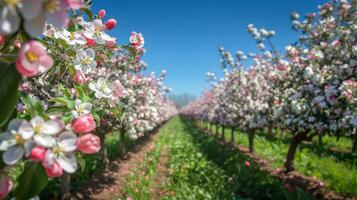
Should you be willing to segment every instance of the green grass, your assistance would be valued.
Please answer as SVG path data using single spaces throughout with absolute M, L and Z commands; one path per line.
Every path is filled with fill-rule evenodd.
M 323 147 L 319 146 L 316 137 L 311 144 L 302 144 L 296 154 L 294 163 L 297 171 L 309 176 L 314 176 L 325 182 L 328 187 L 345 196 L 357 196 L 357 157 L 348 152 L 344 152 L 343 150 L 347 151 L 350 147 L 351 143 L 347 138 L 341 138 L 338 143 L 335 138 L 329 137 L 323 137 Z M 257 134 L 254 139 L 254 145 L 256 154 L 269 161 L 274 168 L 283 167 L 289 146 L 289 140 L 288 136 L 281 138 L 270 138 L 263 134 Z M 240 145 L 248 148 L 248 138 L 246 134 L 240 132 L 235 134 L 235 142 Z M 230 142 L 230 130 L 226 129 L 225 138 Z M 334 151 L 330 150 L 332 146 L 340 151 Z
M 175 139 L 169 141 L 170 151 L 169 168 L 171 180 L 167 186 L 167 191 L 171 191 L 162 199 L 193 199 L 197 200 L 222 199 L 298 199 L 300 198 L 291 198 L 284 188 L 282 183 L 265 172 L 259 170 L 258 165 L 234 148 L 230 148 L 219 143 L 217 139 L 205 135 L 199 130 L 195 126 L 191 121 L 177 117 L 170 122 L 175 127 L 171 134 L 175 134 Z M 302 192 L 300 199 L 312 198 Z M 244 165 L 247 160 L 251 166 Z

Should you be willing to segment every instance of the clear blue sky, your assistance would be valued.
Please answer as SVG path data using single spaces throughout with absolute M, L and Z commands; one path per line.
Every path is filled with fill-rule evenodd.
M 297 35 L 291 28 L 289 15 L 292 11 L 296 11 L 303 15 L 317 10 L 317 6 L 327 1 L 319 0 L 93 0 L 94 4 L 92 8 L 95 13 L 101 8 L 106 9 L 108 17 L 112 17 L 118 20 L 118 27 L 111 34 L 117 38 L 120 44 L 127 43 L 130 31 L 136 31 L 144 34 L 147 52 L 143 59 L 148 65 L 148 71 L 160 72 L 163 68 L 168 71 L 167 85 L 173 88 L 175 93 L 189 93 L 199 95 L 203 88 L 207 88 L 208 84 L 205 80 L 205 73 L 209 71 L 220 72 L 220 67 L 218 47 L 222 46 L 231 51 L 242 50 L 247 53 L 256 51 L 255 43 L 246 31 L 247 26 L 250 22 L 261 28 L 272 29 L 276 31 L 276 36 L 273 42 L 280 49 L 297 40 Z

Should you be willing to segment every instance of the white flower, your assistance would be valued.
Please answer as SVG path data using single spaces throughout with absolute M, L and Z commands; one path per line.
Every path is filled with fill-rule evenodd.
M 106 79 L 101 77 L 101 78 L 98 79 L 97 82 L 93 82 L 89 83 L 89 88 L 93 91 L 95 92 L 95 96 L 100 99 L 101 98 L 106 97 L 104 98 L 108 98 L 112 97 L 112 89 L 108 86 L 107 81 Z
M 30 122 L 32 126 L 34 134 L 33 139 L 36 144 L 47 148 L 52 147 L 55 145 L 55 140 L 54 136 L 61 132 L 64 128 L 64 124 L 58 120 L 50 120 L 46 121 L 45 122 L 43 118 L 37 116 L 37 117 L 32 118 Z
M 19 2 L 15 0 L 16 1 L 1 1 L 0 6 L 0 35 L 7 35 L 15 33 L 19 28 L 20 26 L 20 17 L 18 14 L 17 10 L 17 6 L 21 6 L 23 5 Z
M 82 50 L 82 49 L 77 51 L 77 54 L 75 60 L 73 61 L 74 67 L 78 70 L 80 70 L 83 74 L 87 74 L 92 72 L 97 65 L 97 63 L 95 60 L 95 52 L 93 49 L 89 48 L 88 49 Z
M 83 45 L 87 43 L 86 39 L 80 34 L 76 32 L 70 32 L 65 29 L 61 30 L 63 31 L 59 31 L 55 32 L 55 37 L 58 38 L 65 40 L 68 45 L 74 45 L 78 44 L 79 45 Z
M 112 41 L 116 39 L 114 38 L 112 38 L 103 31 L 105 28 L 101 20 L 97 19 L 92 22 L 93 23 L 88 23 L 85 25 L 84 36 L 90 39 L 93 39 L 96 43 L 97 44 L 105 44 L 107 40 L 108 41 Z
M 74 117 L 78 117 L 85 114 L 89 114 L 90 113 L 92 108 L 92 104 L 88 102 L 82 102 L 81 100 L 77 99 L 75 101 L 75 110 L 72 111 L 72 112 L 74 116 Z
M 8 165 L 13 165 L 17 163 L 25 155 L 29 155 L 34 145 L 31 139 L 34 133 L 31 124 L 24 120 L 14 119 L 9 124 L 6 132 L 1 134 L 0 135 L 0 151 L 5 151 L 2 156 L 4 163 Z
M 76 144 L 77 142 L 77 138 L 75 134 L 67 131 L 68 132 L 64 132 L 59 135 L 53 148 L 47 150 L 45 156 L 44 160 L 42 163 L 45 167 L 50 166 L 54 163 L 58 163 L 61 167 L 62 169 L 68 173 L 73 173 L 77 170 L 78 166 L 74 152 L 77 148 Z

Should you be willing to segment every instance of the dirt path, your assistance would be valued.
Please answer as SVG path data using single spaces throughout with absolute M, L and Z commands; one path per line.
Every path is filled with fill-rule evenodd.
M 159 199 L 166 194 L 166 191 L 163 189 L 168 182 L 169 180 L 168 162 L 169 160 L 169 147 L 166 145 L 162 148 L 160 158 L 158 163 L 157 166 L 156 172 L 153 178 L 153 184 L 151 189 L 150 190 L 150 198 L 153 199 Z
M 92 178 L 92 180 L 84 185 L 81 191 L 74 194 L 78 199 L 89 200 L 87 199 L 106 200 L 111 200 L 116 197 L 121 195 L 121 191 L 125 184 L 126 177 L 130 172 L 130 170 L 135 168 L 144 158 L 145 154 L 150 151 L 151 145 L 155 139 L 158 135 L 158 129 L 155 134 L 152 134 L 140 140 L 137 145 L 135 145 L 134 149 L 127 153 L 124 158 L 120 158 L 112 162 L 104 169 L 95 174 Z

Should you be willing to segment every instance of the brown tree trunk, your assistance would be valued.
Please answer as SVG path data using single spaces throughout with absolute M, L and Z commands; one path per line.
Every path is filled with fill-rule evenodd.
M 109 162 L 109 160 L 107 154 L 107 150 L 105 146 L 105 132 L 103 131 L 99 131 L 98 133 L 100 140 L 101 145 L 100 156 L 101 160 L 103 164 L 108 164 Z
M 318 136 L 319 147 L 321 148 L 323 144 L 322 136 L 320 133 Z
M 62 200 L 66 200 L 70 199 L 71 196 L 70 191 L 70 174 L 69 174 L 65 172 L 64 172 L 62 176 L 61 177 L 60 188 L 61 194 L 61 198 Z
M 254 141 L 255 129 L 251 128 L 249 128 L 248 131 L 248 138 L 249 146 L 249 150 L 251 153 L 254 152 Z
M 121 129 L 120 127 L 120 131 L 119 136 L 120 136 L 119 140 L 120 138 L 119 143 L 119 147 L 121 151 L 121 154 L 124 155 L 125 155 L 126 151 L 125 142 L 125 135 L 126 131 L 125 128 L 122 127 Z
M 357 153 L 357 135 L 355 135 L 357 134 L 353 135 L 352 140 L 352 153 L 356 153 L 355 152 Z
M 233 127 L 231 129 L 231 143 L 234 144 L 235 143 L 234 132 L 235 131 Z
M 221 139 L 224 140 L 225 140 L 225 128 L 226 127 L 222 126 L 221 135 Z
M 216 126 L 215 134 L 218 138 L 219 131 L 219 127 L 217 123 Z
M 268 128 L 268 137 L 273 138 L 274 136 L 273 132 L 273 128 L 274 127 L 270 126 Z
M 304 133 L 299 133 L 295 135 L 294 135 L 292 139 L 291 140 L 289 148 L 286 159 L 285 164 L 286 172 L 289 172 L 294 170 L 294 157 L 297 149 L 300 143 L 306 138 L 306 134 Z

